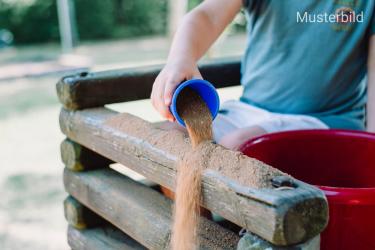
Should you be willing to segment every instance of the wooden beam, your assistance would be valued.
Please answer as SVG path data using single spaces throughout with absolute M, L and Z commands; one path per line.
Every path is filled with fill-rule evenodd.
M 267 176 L 270 166 L 251 158 L 240 156 L 238 152 L 227 150 L 218 145 L 212 145 L 210 156 L 208 160 L 208 169 L 203 173 L 202 188 L 204 200 L 202 205 L 238 225 L 243 227 L 276 245 L 290 245 L 304 242 L 320 233 L 326 227 L 328 216 L 327 202 L 323 192 L 312 186 L 294 179 L 289 176 L 277 171 L 275 176 Z M 70 138 L 101 154 L 134 170 L 147 178 L 174 191 L 175 185 L 176 165 L 179 157 L 191 147 L 185 135 L 176 130 L 166 131 L 155 128 L 152 124 L 129 114 L 119 114 L 104 108 L 99 108 L 81 111 L 73 111 L 61 110 L 60 125 L 63 132 Z M 266 177 L 269 182 L 265 183 L 256 179 L 251 186 L 242 185 L 219 173 L 209 169 L 215 169 L 223 157 L 227 159 L 239 168 L 247 168 L 262 179 Z M 117 126 L 111 125 L 108 121 L 120 118 L 121 124 Z
M 158 192 L 110 169 L 103 169 L 84 172 L 75 172 L 65 169 L 64 174 L 64 183 L 66 191 L 86 206 L 120 229 L 128 235 L 149 249 L 168 249 L 170 238 L 170 232 L 172 212 L 171 213 L 172 205 L 170 200 Z M 200 249 L 222 249 L 224 245 L 226 249 L 235 249 L 237 245 L 239 238 L 236 234 L 221 227 L 201 216 L 201 225 L 199 231 L 199 240 L 201 245 Z
M 68 243 L 70 247 L 74 250 L 144 250 L 148 249 L 141 245 L 133 239 L 117 229 L 111 226 L 108 226 L 96 228 L 82 230 L 78 230 L 70 226 L 68 229 Z
M 266 241 L 255 235 L 250 233 L 246 233 L 239 241 L 237 249 L 240 250 L 320 250 L 320 235 L 317 236 L 304 243 L 287 247 L 284 247 L 276 246 Z
M 80 109 L 103 106 L 107 104 L 145 99 L 149 98 L 154 80 L 162 68 L 162 64 L 157 66 L 94 73 L 84 72 L 62 78 L 56 86 L 59 99 L 66 109 L 76 110 Z M 214 84 L 218 88 L 239 85 L 240 81 L 240 64 L 239 59 L 226 59 L 204 64 L 200 67 L 203 77 Z
M 100 225 L 104 224 L 104 220 L 83 205 L 73 197 L 72 196 L 68 196 L 64 201 L 64 213 L 65 217 L 69 224 L 75 228 L 80 229 L 91 228 Z
M 108 167 L 112 163 L 112 161 L 81 145 L 69 139 L 65 139 L 60 146 L 61 158 L 66 167 L 74 171 L 79 171 L 95 169 Z

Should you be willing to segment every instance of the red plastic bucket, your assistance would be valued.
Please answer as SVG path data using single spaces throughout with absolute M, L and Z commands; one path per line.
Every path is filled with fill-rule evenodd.
M 365 250 L 375 250 L 375 134 L 355 131 L 333 130 L 306 130 L 297 131 L 283 132 L 265 135 L 251 140 L 242 145 L 240 149 L 246 155 L 256 158 L 277 168 L 305 182 L 316 185 L 324 191 L 329 203 L 329 224 L 321 236 L 321 250 L 354 250 L 358 249 Z

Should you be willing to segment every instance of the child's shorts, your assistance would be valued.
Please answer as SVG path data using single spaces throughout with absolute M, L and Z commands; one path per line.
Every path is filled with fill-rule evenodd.
M 223 136 L 236 130 L 242 128 L 254 126 L 258 126 L 265 130 L 268 133 L 294 130 L 315 129 L 328 129 L 328 126 L 318 119 L 314 117 L 306 115 L 283 114 L 271 112 L 237 100 L 231 100 L 223 103 L 219 112 L 213 123 L 214 140 L 218 142 Z

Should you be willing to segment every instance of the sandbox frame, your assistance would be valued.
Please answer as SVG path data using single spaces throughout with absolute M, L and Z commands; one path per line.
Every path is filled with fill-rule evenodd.
M 104 125 L 103 121 L 117 113 L 104 107 L 107 104 L 131 101 L 149 98 L 153 82 L 162 66 L 157 66 L 96 73 L 81 72 L 75 75 L 65 77 L 57 83 L 57 93 L 63 106 L 60 116 L 61 131 L 68 137 L 61 143 L 61 156 L 65 165 L 64 176 L 64 186 L 69 195 L 64 204 L 66 218 L 69 223 L 68 240 L 72 249 L 164 249 L 168 248 L 170 236 L 171 208 L 171 201 L 152 188 L 137 182 L 108 168 L 109 164 L 116 162 L 128 165 L 134 170 L 155 182 L 173 190 L 176 157 L 163 153 L 155 154 L 159 148 L 152 148 L 141 138 L 136 142 L 126 139 L 134 135 L 121 134 Z M 281 176 L 276 180 L 274 189 L 257 190 L 245 188 L 212 171 L 204 175 L 203 192 L 205 197 L 204 206 L 240 226 L 244 227 L 275 245 L 287 249 L 303 249 L 295 245 L 308 242 L 323 230 L 328 221 L 328 208 L 324 194 L 316 188 L 286 176 Z M 216 88 L 235 86 L 240 83 L 240 61 L 237 57 L 208 63 L 199 66 L 203 77 L 214 84 Z M 239 239 L 238 235 L 223 227 L 203 218 L 204 228 L 198 233 L 202 249 L 218 249 L 225 245 L 225 249 L 234 249 Z M 290 190 L 286 186 L 292 183 L 298 187 Z M 216 235 L 231 236 L 224 239 Z

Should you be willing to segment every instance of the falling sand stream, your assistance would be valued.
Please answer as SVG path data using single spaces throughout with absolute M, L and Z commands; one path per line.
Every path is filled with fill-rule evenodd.
M 192 145 L 192 151 L 187 154 L 179 163 L 178 170 L 174 211 L 174 221 L 173 225 L 171 245 L 173 250 L 187 250 L 196 249 L 198 244 L 197 239 L 197 234 L 199 222 L 199 205 L 201 198 L 201 173 L 204 167 L 204 161 L 199 157 L 197 158 L 194 152 L 199 150 L 200 144 L 212 140 L 212 117 L 210 112 L 205 103 L 198 94 L 187 87 L 180 95 L 177 104 L 177 110 L 180 116 L 185 122 Z

